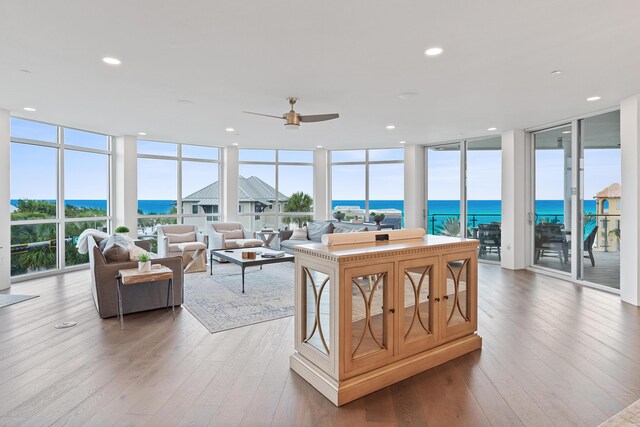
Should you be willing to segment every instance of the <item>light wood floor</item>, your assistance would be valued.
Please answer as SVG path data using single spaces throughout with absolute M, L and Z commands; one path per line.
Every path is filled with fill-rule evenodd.
M 179 309 L 174 323 L 169 312 L 162 310 L 126 316 L 125 331 L 120 330 L 116 319 L 102 320 L 96 314 L 88 288 L 88 272 L 84 271 L 16 284 L 11 293 L 40 294 L 41 298 L 0 309 L 0 425 L 144 425 L 157 426 L 188 425 L 253 426 L 334 425 L 355 426 L 431 425 L 435 426 L 596 425 L 640 398 L 640 311 L 609 294 L 524 271 L 517 272 L 503 271 L 498 266 L 480 265 L 479 333 L 483 337 L 485 348 L 337 409 L 287 367 L 293 339 L 292 317 L 211 335 L 184 309 Z M 79 325 L 68 330 L 55 330 L 54 323 L 74 319 Z

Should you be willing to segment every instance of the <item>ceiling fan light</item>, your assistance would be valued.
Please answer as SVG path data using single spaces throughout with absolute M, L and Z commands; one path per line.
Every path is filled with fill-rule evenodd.
M 299 124 L 293 123 L 285 123 L 284 125 L 286 130 L 298 130 L 300 126 Z

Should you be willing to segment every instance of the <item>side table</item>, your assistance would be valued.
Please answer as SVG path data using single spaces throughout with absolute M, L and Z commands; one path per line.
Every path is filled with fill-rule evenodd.
M 124 329 L 123 315 L 122 292 L 121 287 L 131 285 L 148 282 L 163 281 L 168 280 L 167 305 L 168 309 L 171 296 L 171 304 L 173 320 L 175 320 L 175 298 L 173 286 L 173 271 L 165 266 L 157 267 L 153 266 L 150 272 L 141 272 L 136 268 L 119 270 L 117 280 L 118 311 L 121 329 Z
M 271 244 L 274 239 L 278 234 L 279 236 L 279 232 L 273 231 L 259 231 L 255 232 L 256 236 L 263 242 L 265 247 L 271 247 Z

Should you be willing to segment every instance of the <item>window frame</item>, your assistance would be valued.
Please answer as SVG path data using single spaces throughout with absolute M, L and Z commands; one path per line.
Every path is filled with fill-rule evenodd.
M 177 161 L 176 170 L 177 177 L 176 184 L 176 214 L 163 214 L 153 215 L 137 214 L 137 225 L 143 219 L 176 219 L 176 224 L 184 224 L 184 218 L 204 218 L 205 222 L 210 222 L 219 221 L 221 216 L 223 200 L 222 191 L 224 184 L 222 171 L 221 148 L 216 146 L 202 145 L 162 141 L 142 139 L 137 139 L 136 142 L 141 141 L 163 144 L 172 144 L 177 146 L 176 151 L 176 156 L 151 154 L 143 154 L 137 153 L 136 158 L 136 162 L 140 159 L 165 160 Z M 183 161 L 213 164 L 218 164 L 218 180 L 220 192 L 219 196 L 218 213 L 212 214 L 200 213 L 196 214 L 190 213 L 183 213 L 182 205 L 183 201 L 182 187 L 183 179 Z M 183 145 L 198 146 L 215 149 L 219 152 L 216 160 L 210 159 L 187 157 L 183 157 Z M 154 239 L 155 237 L 145 235 L 141 236 Z M 137 203 L 140 200 L 138 194 Z M 201 231 L 206 233 L 206 229 Z
M 369 218 L 370 211 L 369 207 L 370 197 L 369 191 L 370 183 L 370 165 L 391 164 L 402 164 L 404 173 L 405 162 L 404 155 L 402 160 L 370 160 L 370 151 L 381 150 L 403 150 L 403 148 L 395 147 L 379 147 L 381 148 L 355 149 L 329 150 L 329 160 L 328 164 L 329 168 L 328 175 L 328 196 L 327 214 L 329 218 L 333 210 L 333 166 L 342 166 L 365 165 L 365 206 L 364 211 L 365 218 Z M 365 150 L 365 161 L 349 161 L 345 162 L 339 161 L 336 162 L 333 160 L 334 152 L 345 151 L 360 151 Z M 402 190 L 403 195 L 402 200 L 405 201 L 404 187 Z M 404 218 L 405 213 L 403 207 L 402 217 Z
M 28 138 L 10 136 L 10 143 L 44 147 L 56 149 L 56 217 L 47 219 L 10 221 L 9 226 L 48 224 L 54 224 L 56 229 L 56 267 L 48 270 L 11 276 L 11 283 L 87 268 L 88 263 L 77 264 L 68 266 L 65 256 L 65 244 L 58 244 L 65 243 L 66 225 L 72 223 L 96 221 L 105 221 L 108 231 L 112 230 L 113 215 L 112 208 L 114 181 L 113 145 L 114 137 L 106 134 L 34 120 L 12 116 L 12 118 L 43 124 L 56 127 L 57 142 L 44 141 Z M 73 218 L 67 218 L 65 208 L 65 156 L 66 150 L 70 150 L 107 156 L 107 187 L 106 216 L 100 216 Z M 107 136 L 107 149 L 101 149 L 64 144 L 64 129 L 71 129 Z M 15 166 L 10 164 L 10 169 Z
M 255 212 L 241 210 L 241 205 L 238 199 L 239 208 L 238 217 L 259 217 L 257 219 L 263 216 L 274 218 L 279 227 L 281 217 L 314 217 L 315 211 L 315 202 L 316 198 L 315 191 L 315 169 L 316 155 L 315 150 L 270 149 L 248 148 L 242 148 L 238 151 L 247 151 L 251 150 L 262 151 L 275 151 L 275 160 L 270 160 L 260 161 L 252 160 L 238 161 L 238 170 L 239 172 L 241 165 L 249 165 L 274 166 L 275 172 L 274 179 L 275 177 L 275 199 L 274 204 L 277 209 L 273 212 L 259 212 L 258 216 Z M 312 186 L 313 190 L 311 195 L 314 201 L 314 209 L 310 212 L 285 212 L 280 210 L 279 201 L 280 188 L 279 175 L 279 166 L 307 166 L 312 168 Z M 285 152 L 287 151 L 306 151 L 312 153 L 312 162 L 306 162 L 280 161 L 280 152 Z M 241 173 L 238 172 L 238 180 Z M 240 152 L 238 157 L 240 159 Z

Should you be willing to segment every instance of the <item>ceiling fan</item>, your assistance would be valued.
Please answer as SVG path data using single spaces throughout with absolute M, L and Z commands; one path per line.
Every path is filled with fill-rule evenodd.
M 297 97 L 289 97 L 288 100 L 291 108 L 289 112 L 285 113 L 281 116 L 271 115 L 253 112 L 243 111 L 245 113 L 269 117 L 286 120 L 285 129 L 296 130 L 300 127 L 300 122 L 317 122 L 330 120 L 340 118 L 338 113 L 314 115 L 301 115 L 294 111 L 294 106 L 297 101 Z

